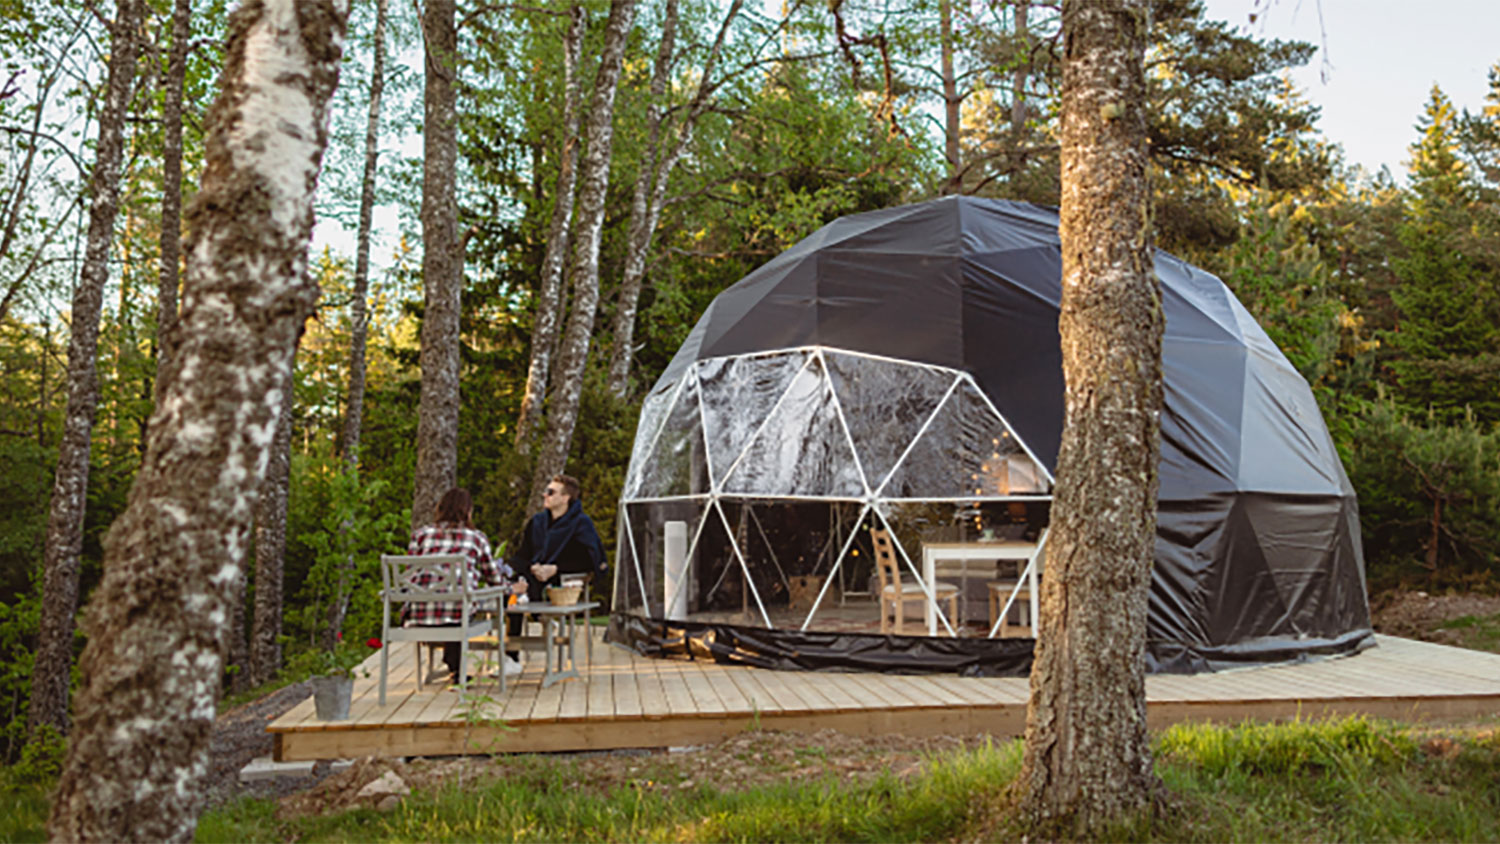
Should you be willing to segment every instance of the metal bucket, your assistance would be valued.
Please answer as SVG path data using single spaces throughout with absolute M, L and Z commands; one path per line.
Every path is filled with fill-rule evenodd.
M 316 715 L 321 720 L 327 721 L 348 719 L 352 696 L 353 678 L 340 676 L 324 676 L 311 678 L 313 690 Z

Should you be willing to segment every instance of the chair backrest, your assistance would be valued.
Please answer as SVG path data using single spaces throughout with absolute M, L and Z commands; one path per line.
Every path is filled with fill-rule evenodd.
M 883 594 L 889 585 L 900 591 L 900 574 L 893 546 L 887 531 L 882 529 L 872 529 L 871 534 L 880 589 Z
M 472 579 L 469 575 L 468 558 L 459 554 L 421 556 L 385 555 L 381 557 L 384 594 L 390 601 L 462 600 L 470 590 Z

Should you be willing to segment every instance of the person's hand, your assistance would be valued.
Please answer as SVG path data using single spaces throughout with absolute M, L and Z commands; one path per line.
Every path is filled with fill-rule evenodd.
M 528 589 L 528 583 L 524 576 L 520 576 L 511 585 L 510 590 L 513 594 L 518 595 L 525 594 Z
M 548 581 L 556 574 L 558 569 L 555 564 L 534 564 L 531 569 L 532 574 L 542 581 Z

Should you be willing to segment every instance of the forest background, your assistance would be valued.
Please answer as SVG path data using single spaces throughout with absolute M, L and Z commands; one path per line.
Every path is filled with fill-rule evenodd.
M 642 397 L 715 294 L 834 217 L 957 192 L 1057 204 L 1059 50 L 1056 6 L 1015 0 L 853 0 L 756 8 L 736 2 L 539 0 L 535 5 L 459 3 L 454 11 L 454 246 L 461 288 L 455 477 L 476 494 L 476 522 L 497 544 L 514 545 L 553 448 L 586 489 L 586 502 L 613 557 L 614 513 Z M 1358 493 L 1371 587 L 1500 590 L 1500 63 L 1477 111 L 1457 110 L 1442 89 L 1410 107 L 1415 122 L 1406 181 L 1351 168 L 1318 127 L 1318 112 L 1284 74 L 1314 58 L 1315 45 L 1261 38 L 1207 17 L 1195 0 L 1155 0 L 1148 70 L 1157 245 L 1221 276 L 1312 385 Z M 403 547 L 417 497 L 427 262 L 424 192 L 424 13 L 383 2 L 355 4 L 318 197 L 318 214 L 367 235 L 370 204 L 396 209 L 398 236 L 373 263 L 356 246 L 323 248 L 311 263 L 323 296 L 297 353 L 284 475 L 272 460 L 225 681 L 236 689 L 311 669 L 330 644 L 378 633 L 376 555 Z M 84 274 L 99 120 L 117 35 L 91 4 L 0 2 L 0 504 L 0 704 L 7 712 L 0 753 L 19 759 L 32 717 L 51 507 L 67 420 L 76 291 Z M 139 465 L 176 290 L 173 195 L 174 130 L 180 129 L 181 197 L 189 201 L 203 164 L 202 119 L 216 89 L 227 8 L 223 0 L 149 0 L 132 32 L 137 45 L 94 363 L 98 381 L 76 572 L 80 608 L 100 578 L 101 537 L 121 510 Z M 612 60 L 620 70 L 612 104 L 601 96 Z M 598 237 L 597 264 L 573 245 Z M 252 659 L 255 638 L 274 643 L 267 658 Z M 553 381 L 539 391 L 538 352 Z M 85 643 L 70 625 L 71 661 Z

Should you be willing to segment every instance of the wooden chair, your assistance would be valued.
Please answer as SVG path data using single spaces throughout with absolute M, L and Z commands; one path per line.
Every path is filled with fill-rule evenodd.
M 1004 638 L 1010 635 L 1012 626 L 1010 617 L 1013 612 L 1025 613 L 1026 621 L 1015 626 L 1019 628 L 1018 635 L 1035 638 L 1034 621 L 1029 617 L 1030 607 L 1030 587 L 1023 582 L 1017 589 L 1017 580 L 995 580 L 987 583 L 989 613 L 988 614 L 990 631 L 995 629 L 999 610 L 1014 592 L 1014 601 L 1004 617 L 999 619 L 998 636 Z
M 507 590 L 503 587 L 472 587 L 467 558 L 462 555 L 432 555 L 422 556 L 382 555 L 382 640 L 379 692 L 379 705 L 385 706 L 387 693 L 389 650 L 395 642 L 412 642 L 417 644 L 417 689 L 423 686 L 421 648 L 423 644 L 437 642 L 458 642 L 460 646 L 458 681 L 461 692 L 466 690 L 468 647 L 470 638 L 489 635 L 495 624 L 487 611 L 498 612 Z M 459 603 L 461 622 L 453 626 L 391 626 L 392 605 L 399 611 L 401 604 L 435 602 Z
M 918 583 L 902 583 L 899 564 L 891 541 L 886 530 L 872 529 L 871 534 L 875 552 L 876 570 L 878 575 L 881 634 L 891 632 L 889 606 L 893 609 L 895 633 L 902 634 L 904 622 L 904 605 L 909 602 L 926 603 L 927 597 Z M 958 624 L 958 604 L 959 590 L 956 585 L 936 581 L 929 586 L 937 601 L 947 600 L 949 604 L 949 619 L 952 624 Z

